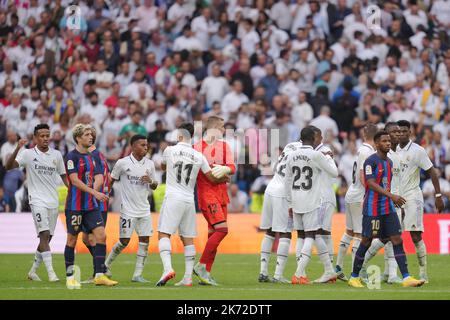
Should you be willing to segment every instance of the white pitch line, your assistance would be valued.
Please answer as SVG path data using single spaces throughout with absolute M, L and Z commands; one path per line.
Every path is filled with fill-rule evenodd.
M 401 290 L 385 289 L 376 290 L 364 291 L 365 292 L 374 292 L 407 293 L 450 293 L 450 290 L 430 290 L 418 289 L 413 291 L 407 289 Z M 286 292 L 286 289 L 268 288 L 215 288 L 212 290 L 219 291 L 279 291 Z M 68 290 L 67 288 L 61 287 L 12 287 L 10 288 L 0 288 L 0 292 L 2 290 Z M 145 290 L 143 291 L 163 290 L 165 288 L 147 287 L 114 287 L 109 290 Z M 353 289 L 333 289 L 318 289 L 314 291 L 327 292 L 361 292 L 361 290 Z M 165 289 L 174 290 L 190 290 L 185 288 L 167 287 Z M 310 291 L 298 291 L 291 288 L 290 292 L 301 292 L 310 293 Z

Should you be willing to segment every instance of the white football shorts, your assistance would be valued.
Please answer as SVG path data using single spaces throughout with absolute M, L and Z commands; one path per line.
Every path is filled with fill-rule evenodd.
M 287 201 L 285 197 L 276 197 L 266 194 L 265 193 L 264 199 L 261 220 L 260 229 L 265 230 L 272 229 L 273 232 L 287 233 L 292 232 L 293 226 L 293 219 L 289 215 L 288 209 L 288 205 Z
M 362 232 L 362 214 L 363 204 L 362 202 L 352 203 L 347 203 L 346 201 L 345 205 L 346 221 L 346 229 L 351 230 L 355 233 L 357 233 L 361 234 Z
M 36 230 L 38 236 L 39 238 L 39 233 L 45 231 L 49 231 L 50 235 L 54 235 L 54 232 L 56 227 L 58 216 L 58 208 L 51 209 L 39 206 L 30 205 L 33 218 Z
M 335 210 L 335 206 L 332 203 L 328 202 L 322 202 L 321 206 L 319 208 L 319 221 L 321 229 L 331 232 L 332 226 L 332 220 L 333 214 Z
M 141 217 L 133 217 L 129 216 L 124 213 L 120 214 L 119 224 L 120 234 L 120 238 L 131 238 L 133 231 L 136 231 L 137 235 L 143 237 L 151 237 L 153 233 L 152 220 L 150 212 L 147 216 Z
M 171 198 L 165 198 L 162 205 L 158 223 L 158 231 L 171 235 L 176 233 L 178 228 L 179 235 L 186 238 L 193 238 L 197 236 L 196 223 L 196 212 L 194 203 Z
M 306 213 L 300 213 L 294 212 L 294 229 L 297 230 L 301 230 L 306 232 L 319 230 L 321 227 L 319 219 L 319 208 L 318 208 Z
M 407 200 L 405 204 L 404 209 L 405 215 L 402 221 L 401 213 L 399 219 L 401 223 L 403 231 L 419 231 L 423 232 L 424 230 L 423 218 L 424 210 L 424 202 L 417 200 Z

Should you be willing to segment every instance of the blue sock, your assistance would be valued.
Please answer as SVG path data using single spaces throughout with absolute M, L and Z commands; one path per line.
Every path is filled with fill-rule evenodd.
M 368 247 L 364 246 L 361 242 L 360 244 L 354 258 L 353 270 L 351 276 L 354 277 L 359 277 L 359 273 L 362 267 L 364 261 L 365 255 L 368 249 Z
M 404 279 L 405 278 L 409 276 L 409 274 L 407 265 L 407 261 L 403 246 L 403 243 L 397 245 L 393 245 L 393 249 L 395 258 L 398 265 L 401 273 Z
M 92 258 L 93 264 L 93 270 L 94 274 L 93 274 L 95 277 L 95 245 L 94 247 L 90 245 L 86 245 L 86 247 L 87 247 L 89 251 L 92 256 L 93 260 Z
M 65 247 L 64 254 L 66 270 L 66 274 L 67 276 L 71 276 L 73 275 L 73 271 L 74 259 L 75 259 L 74 254 L 74 248 L 66 245 Z
M 94 249 L 94 261 L 95 259 L 94 271 L 96 274 L 99 273 L 104 273 L 105 271 L 105 264 L 106 248 L 106 244 L 99 244 L 97 243 Z
M 94 249 L 95 248 L 90 245 L 88 243 L 86 246 L 92 256 L 94 256 L 94 250 L 93 252 Z

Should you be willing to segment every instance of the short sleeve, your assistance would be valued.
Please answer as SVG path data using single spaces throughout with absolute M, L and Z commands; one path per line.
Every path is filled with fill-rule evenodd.
M 57 171 L 59 175 L 63 175 L 66 174 L 66 173 L 64 165 L 64 161 L 61 153 L 58 150 L 57 155 Z
M 426 149 L 420 148 L 418 152 L 418 155 L 416 160 L 417 162 L 417 166 L 426 171 L 433 167 L 433 164 L 429 158 L 425 150 Z
M 66 167 L 68 175 L 72 174 L 73 173 L 77 173 L 78 171 L 78 158 L 73 154 L 75 153 L 69 153 L 67 156 Z
M 120 180 L 120 178 L 122 171 L 122 163 L 124 163 L 120 160 L 118 161 L 117 161 L 112 170 L 111 175 L 112 179 L 116 180 Z
M 24 150 L 20 151 L 16 157 L 15 161 L 19 164 L 19 167 L 25 168 L 27 164 L 27 156 L 29 153 L 28 149 L 26 150 Z
M 376 173 L 377 165 L 377 164 L 375 160 L 370 158 L 364 162 L 364 168 L 363 166 L 365 179 L 366 181 L 370 179 L 376 179 L 377 171 Z
M 168 164 L 167 163 L 169 159 L 170 153 L 170 148 L 172 147 L 166 147 L 163 153 L 162 159 L 162 163 L 164 164 Z
M 366 153 L 362 151 L 361 151 L 358 156 L 358 164 L 359 168 L 363 168 L 363 166 L 365 162 L 365 161 L 368 157 Z
M 201 170 L 203 173 L 207 173 L 207 172 L 211 171 L 211 167 L 210 167 L 208 162 L 204 155 L 201 155 L 201 159 L 202 163 L 201 166 Z
M 97 175 L 101 174 L 102 176 L 104 173 L 104 165 L 98 153 L 94 154 L 91 154 L 92 160 L 93 160 L 95 164 L 94 169 L 94 176 Z

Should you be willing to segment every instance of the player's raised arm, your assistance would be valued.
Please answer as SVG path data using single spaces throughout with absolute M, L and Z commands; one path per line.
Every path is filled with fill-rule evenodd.
M 331 156 L 328 155 L 326 156 L 320 152 L 316 153 L 318 155 L 316 160 L 319 167 L 332 177 L 337 179 L 338 175 L 338 170 L 336 164 Z
M 20 165 L 18 161 L 16 161 L 16 158 L 20 150 L 28 141 L 27 139 L 20 139 L 16 148 L 8 159 L 8 160 L 5 166 L 6 170 L 11 170 L 19 167 Z
M 220 178 L 216 178 L 212 172 L 211 167 L 210 167 L 208 162 L 204 155 L 201 155 L 202 159 L 201 171 L 205 174 L 206 177 L 210 182 L 214 184 L 218 184 L 228 182 L 230 181 L 229 176 L 226 174 Z

